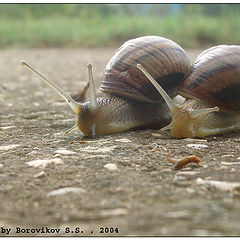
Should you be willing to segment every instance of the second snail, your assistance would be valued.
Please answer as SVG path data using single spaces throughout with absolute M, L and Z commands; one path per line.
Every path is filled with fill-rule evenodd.
M 22 63 L 39 75 L 46 83 L 65 99 L 72 109 L 78 116 L 78 122 L 68 132 L 78 129 L 86 136 L 92 136 L 110 134 L 127 131 L 131 129 L 142 128 L 152 128 L 164 130 L 170 129 L 171 136 L 175 138 L 202 137 L 224 133 L 240 129 L 240 47 L 223 45 L 217 46 L 209 49 L 200 54 L 192 66 L 186 53 L 179 45 L 168 39 L 155 36 L 146 36 L 130 40 L 123 44 L 108 63 L 102 80 L 101 89 L 107 96 L 102 98 L 96 98 L 90 64 L 89 67 L 90 101 L 82 104 L 75 101 L 59 87 L 45 77 L 25 62 Z M 178 104 L 171 99 L 178 94 L 187 98 L 183 105 Z

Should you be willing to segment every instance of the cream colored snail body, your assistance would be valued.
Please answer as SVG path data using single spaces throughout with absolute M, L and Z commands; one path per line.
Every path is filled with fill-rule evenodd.
M 172 122 L 161 130 L 170 130 L 172 137 L 176 138 L 199 137 L 204 137 L 228 132 L 236 130 L 240 130 L 240 46 L 230 45 L 219 45 L 209 49 L 200 54 L 193 65 L 185 76 L 177 91 L 182 95 L 187 98 L 186 102 L 182 105 L 174 103 L 170 97 L 146 70 L 139 63 L 138 67 L 148 78 L 153 84 L 165 100 L 172 113 Z
M 21 62 L 41 77 L 41 79 L 57 92 L 62 97 L 63 97 L 73 110 L 78 116 L 77 124 L 67 131 L 68 133 L 79 128 L 84 135 L 91 136 L 117 133 L 137 128 L 161 128 L 170 122 L 171 114 L 166 104 L 158 92 L 141 72 L 136 67 L 136 63 L 141 63 L 162 86 L 168 93 L 172 97 L 176 95 L 176 87 L 190 67 L 190 61 L 184 50 L 176 43 L 166 38 L 155 36 L 146 36 L 130 40 L 124 43 L 113 56 L 107 65 L 102 80 L 100 88 L 106 96 L 100 98 L 96 98 L 92 74 L 92 67 L 88 64 L 90 91 L 90 101 L 85 103 L 79 103 L 74 100 L 60 88 L 26 63 Z

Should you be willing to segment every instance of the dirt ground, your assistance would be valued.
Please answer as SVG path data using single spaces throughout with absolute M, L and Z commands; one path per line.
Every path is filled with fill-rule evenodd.
M 240 235 L 239 223 L 240 195 L 240 133 L 233 133 L 201 139 L 174 140 L 162 135 L 156 130 L 133 131 L 114 135 L 92 138 L 83 138 L 80 132 L 74 132 L 68 135 L 62 133 L 76 122 L 76 118 L 65 102 L 28 70 L 19 64 L 24 59 L 66 90 L 70 94 L 75 94 L 76 90 L 82 88 L 87 80 L 87 63 L 92 62 L 94 69 L 94 77 L 98 82 L 106 64 L 116 49 L 70 49 L 0 50 L 0 182 L 0 236 L 13 236 L 98 236 L 137 236 L 227 236 Z M 202 159 L 202 167 L 192 163 L 177 172 L 165 158 L 169 152 L 176 158 L 194 154 Z M 202 50 L 189 50 L 192 61 Z

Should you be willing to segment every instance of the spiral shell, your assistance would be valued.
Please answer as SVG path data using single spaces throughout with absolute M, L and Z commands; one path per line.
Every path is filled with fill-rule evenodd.
M 186 97 L 199 99 L 211 106 L 218 106 L 222 111 L 229 112 L 240 112 L 240 46 L 232 45 L 219 45 L 206 50 L 200 54 L 189 71 L 185 76 L 182 84 L 179 90 L 180 94 L 184 95 Z
M 166 38 L 155 36 L 144 36 L 125 42 L 118 50 L 110 60 L 106 67 L 106 70 L 103 77 L 100 88 L 105 93 L 112 94 L 130 99 L 151 102 L 161 102 L 163 99 L 155 88 L 143 74 L 138 70 L 136 66 L 138 63 L 142 64 L 145 68 L 172 97 L 176 92 L 176 88 L 179 84 L 190 67 L 190 62 L 188 57 L 184 50 L 176 43 Z

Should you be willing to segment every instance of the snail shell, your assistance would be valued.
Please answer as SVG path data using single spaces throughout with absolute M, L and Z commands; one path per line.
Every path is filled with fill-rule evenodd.
M 130 99 L 148 102 L 159 102 L 164 101 L 158 92 L 147 79 L 144 75 L 140 73 L 136 66 L 138 63 L 143 64 L 145 68 L 162 87 L 173 97 L 176 93 L 176 88 L 180 83 L 182 81 L 183 77 L 190 67 L 190 62 L 188 57 L 183 48 L 182 48 L 176 43 L 166 38 L 155 36 L 145 36 L 127 41 L 121 46 L 108 63 L 102 80 L 100 88 L 103 92 Z
M 207 50 L 200 54 L 189 71 L 184 78 L 182 84 L 179 89 L 179 93 L 187 97 L 199 99 L 210 106 L 215 106 L 219 107 L 221 111 L 230 112 L 240 112 L 240 46 L 232 45 L 220 45 L 211 48 Z

